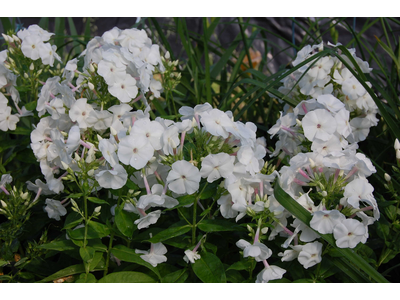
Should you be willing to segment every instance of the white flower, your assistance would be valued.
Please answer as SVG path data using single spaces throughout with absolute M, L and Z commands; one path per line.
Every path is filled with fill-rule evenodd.
M 161 215 L 161 210 L 157 210 L 149 213 L 147 215 L 141 216 L 141 218 L 134 221 L 134 224 L 137 225 L 137 228 L 140 229 L 149 227 L 151 224 L 155 224 L 158 220 Z
M 333 210 L 329 211 L 327 210 L 323 210 L 325 211 L 318 211 L 314 212 L 312 219 L 310 222 L 310 227 L 319 232 L 322 234 L 329 234 L 333 232 L 333 227 L 334 229 L 335 225 L 345 220 L 345 216 L 337 210 Z
M 336 130 L 336 122 L 334 118 L 327 110 L 323 109 L 317 109 L 307 113 L 302 120 L 302 124 L 306 138 L 313 142 L 315 137 L 327 142 L 330 138 Z
M 272 280 L 281 279 L 286 272 L 287 271 L 275 265 L 271 265 L 263 269 L 257 276 L 256 284 L 257 283 L 266 283 Z
M 31 60 L 35 60 L 39 59 L 40 55 L 40 46 L 44 43 L 38 35 L 29 35 L 24 38 L 21 45 L 21 49 L 23 53 L 26 57 L 33 59 Z
M 303 246 L 298 256 L 298 260 L 303 266 L 306 269 L 315 265 L 319 263 L 322 259 L 321 255 L 322 251 L 322 244 L 316 241 L 312 243 L 309 243 Z
M 220 136 L 224 138 L 228 138 L 229 134 L 226 128 L 232 126 L 233 122 L 225 113 L 217 109 L 213 109 L 209 111 L 205 111 L 201 113 L 201 122 L 205 128 L 207 132 L 211 133 L 211 134 L 216 136 Z
M 115 151 L 117 150 L 117 145 L 113 143 L 109 142 L 111 141 L 107 139 L 102 139 L 99 143 L 99 150 L 101 151 L 104 158 L 111 166 L 112 167 L 113 167 L 120 162 L 119 161 L 117 155 Z
M 18 116 L 14 115 L 11 115 L 11 108 L 12 107 L 8 106 L 1 112 L 0 113 L 0 130 L 5 131 L 11 130 L 15 130 L 16 129 L 16 125 L 19 121 L 19 120 Z
M 197 251 L 193 251 L 189 249 L 184 252 L 185 254 L 184 259 L 186 263 L 189 263 L 189 260 L 193 265 L 195 262 L 195 260 L 197 260 L 201 258 L 200 254 L 197 253 Z
M 154 149 L 145 137 L 141 135 L 137 134 L 131 134 L 123 138 L 122 137 L 118 146 L 118 157 L 121 162 L 127 165 L 131 165 L 133 167 L 138 170 L 144 167 L 147 163 L 153 156 L 154 152 Z
M 115 165 L 114 165 L 112 170 L 103 170 L 96 174 L 95 177 L 101 187 L 105 188 L 118 189 L 124 186 L 127 180 L 128 175 L 126 171 L 121 165 L 117 164 Z
M 243 257 L 247 257 L 250 256 L 255 258 L 255 260 L 259 262 L 269 258 L 272 254 L 272 252 L 268 247 L 263 244 L 259 242 L 255 242 L 252 244 L 242 239 L 240 239 L 236 244 L 237 246 L 243 250 Z
M 83 129 L 87 129 L 88 125 L 86 121 L 89 116 L 90 112 L 94 110 L 92 106 L 89 104 L 87 104 L 87 99 L 85 98 L 79 98 L 71 107 L 71 108 L 69 112 L 69 116 L 73 122 L 78 122 L 79 128 Z
M 344 190 L 344 197 L 347 198 L 347 204 L 355 208 L 360 208 L 360 201 L 368 202 L 371 206 L 376 202 L 372 194 L 374 190 L 373 185 L 369 184 L 367 179 L 361 178 L 357 178 L 347 184 Z
M 222 177 L 227 178 L 233 171 L 235 157 L 231 156 L 226 153 L 219 153 L 217 154 L 210 154 L 206 156 L 202 162 L 202 166 L 200 172 L 200 173 L 203 178 L 207 178 L 207 181 L 210 183 Z
M 60 216 L 62 216 L 66 215 L 67 211 L 60 201 L 51 199 L 46 199 L 45 203 L 46 205 L 47 206 L 43 209 L 48 213 L 48 217 L 51 218 L 52 218 L 58 221 L 60 220 Z
M 354 248 L 361 241 L 362 241 L 367 231 L 366 226 L 362 223 L 354 219 L 345 219 L 334 227 L 333 232 L 334 237 L 336 240 L 336 245 L 340 248 Z
M 170 190 L 178 194 L 192 194 L 196 192 L 199 188 L 199 184 L 201 179 L 200 171 L 194 166 L 187 161 L 181 160 L 176 162 L 172 164 L 172 168 L 167 177 L 168 186 Z
M 131 100 L 137 96 L 138 92 L 138 88 L 136 85 L 136 81 L 132 76 L 128 74 L 123 74 L 125 75 L 118 75 L 117 74 L 115 83 L 109 86 L 108 90 L 110 94 L 114 96 L 124 103 L 130 102 Z
M 151 243 L 151 246 L 149 251 L 145 251 L 136 249 L 134 253 L 140 253 L 145 254 L 140 256 L 142 259 L 149 263 L 154 267 L 155 267 L 159 264 L 167 261 L 167 257 L 163 254 L 167 254 L 167 249 L 161 242 L 159 243 L 154 243 L 156 244 Z
M 147 118 L 143 118 L 136 121 L 135 122 L 131 132 L 134 133 L 142 135 L 146 138 L 154 149 L 155 150 L 159 150 L 162 148 L 161 141 L 161 137 L 164 131 L 164 130 L 163 126 L 159 123 L 155 121 L 151 121 Z

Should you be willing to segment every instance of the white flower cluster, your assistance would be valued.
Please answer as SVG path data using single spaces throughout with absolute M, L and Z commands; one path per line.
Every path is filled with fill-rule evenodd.
M 363 154 L 357 153 L 358 143 L 367 137 L 370 127 L 376 125 L 378 121 L 375 116 L 377 109 L 371 97 L 361 85 L 337 59 L 330 57 L 324 57 L 319 60 L 305 73 L 311 63 L 307 64 L 285 79 L 281 92 L 291 90 L 290 85 L 297 81 L 301 75 L 304 75 L 290 96 L 302 100 L 294 109 L 288 109 L 268 132 L 272 136 L 277 134 L 279 138 L 273 156 L 279 156 L 281 162 L 285 157 L 289 159 L 288 166 L 283 166 L 280 170 L 280 185 L 287 193 L 312 214 L 311 229 L 295 217 L 290 225 L 296 229 L 292 232 L 286 228 L 290 214 L 286 212 L 279 216 L 280 226 L 275 227 L 269 238 L 273 240 L 277 233 L 288 237 L 282 247 L 292 249 L 280 254 L 283 262 L 297 259 L 306 268 L 321 262 L 322 244 L 316 241 L 320 237 L 314 230 L 322 234 L 333 234 L 339 248 L 354 248 L 359 243 L 365 243 L 368 237 L 368 226 L 374 223 L 380 216 L 377 203 L 372 193 L 374 189 L 366 178 L 376 171 L 370 160 Z M 312 50 L 321 49 L 322 45 L 308 46 L 301 50 L 293 64 L 295 66 L 313 55 Z M 369 72 L 368 64 L 355 57 L 356 61 L 364 72 Z M 353 55 L 355 50 L 349 50 Z
M 12 110 L 11 106 L 8 106 L 9 101 L 7 97 L 0 91 L 0 130 L 5 131 L 11 130 L 15 130 L 20 117 L 29 114 L 25 109 L 25 107 L 19 110 L 18 103 L 20 100 L 19 92 L 16 88 L 16 83 L 17 77 L 14 73 L 9 70 L 9 65 L 5 63 L 7 56 L 7 50 L 0 51 L 0 89 L 5 88 L 8 95 L 10 95 L 13 101 L 15 106 L 20 112 L 16 114 L 12 114 Z M 4 35 L 3 36 L 8 38 L 12 38 Z
M 153 73 L 157 67 L 161 72 L 165 70 L 162 62 L 158 45 L 152 43 L 145 30 L 139 30 L 134 28 L 122 30 L 115 27 L 111 30 L 106 32 L 100 37 L 96 37 L 89 42 L 84 53 L 84 70 L 96 65 L 98 74 L 103 77 L 108 87 L 109 93 L 124 103 L 128 103 L 140 93 L 143 101 L 146 101 L 144 94 L 150 90 L 158 98 L 162 89 L 161 83 L 153 78 Z M 81 76 L 78 80 L 78 83 L 84 80 L 85 76 Z M 69 71 L 73 71 L 72 64 Z
M 53 34 L 44 30 L 37 25 L 31 25 L 26 29 L 20 30 L 16 35 L 10 36 L 3 34 L 5 41 L 11 46 L 9 51 L 16 51 L 17 47 L 28 58 L 34 61 L 40 58 L 43 65 L 48 65 L 53 66 L 55 59 L 61 62 L 61 59 L 56 52 L 56 46 L 46 42 L 50 39 Z M 13 115 L 11 106 L 8 106 L 8 100 L 3 93 L 0 93 L 0 128 L 2 131 L 15 130 L 20 117 L 33 115 L 33 113 L 27 110 L 24 106 L 20 109 L 18 105 L 21 99 L 18 90 L 15 88 L 18 75 L 9 70 L 11 66 L 15 67 L 15 61 L 10 57 L 8 57 L 8 50 L 4 50 L 0 52 L 0 88 L 6 88 L 7 94 L 12 98 L 15 108 L 19 112 Z M 33 64 L 29 67 L 32 72 L 33 70 Z M 27 72 L 23 75 L 26 76 Z

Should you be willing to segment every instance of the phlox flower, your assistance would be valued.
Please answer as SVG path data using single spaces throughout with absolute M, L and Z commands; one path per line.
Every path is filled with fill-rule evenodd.
M 98 173 L 95 176 L 95 178 L 101 187 L 105 188 L 118 189 L 124 186 L 127 180 L 128 175 L 125 169 L 121 165 L 117 164 L 115 165 L 114 165 L 112 170 L 102 170 Z
M 327 110 L 323 109 L 317 109 L 307 113 L 302 120 L 302 124 L 306 138 L 312 141 L 316 138 L 326 141 L 331 137 L 336 130 L 336 122 L 333 116 Z
M 60 220 L 60 216 L 62 216 L 66 215 L 67 211 L 60 201 L 51 199 L 46 199 L 45 203 L 46 205 L 47 206 L 43 209 L 48 213 L 48 217 L 51 218 L 52 218 L 58 221 Z
M 58 61 L 62 61 L 61 60 L 60 56 L 56 53 L 57 48 L 55 45 L 51 45 L 50 43 L 43 44 L 43 43 L 39 45 L 39 50 L 40 58 L 42 59 L 42 63 L 45 65 L 50 65 L 52 68 L 55 60 L 56 58 Z
M 167 177 L 168 186 L 170 190 L 178 194 L 190 194 L 188 195 L 195 193 L 199 189 L 199 185 L 201 178 L 200 172 L 197 167 L 194 166 L 190 163 L 184 160 L 180 160 L 173 163 L 172 168 Z
M 25 37 L 22 41 L 21 48 L 22 53 L 27 57 L 33 60 L 36 60 L 40 58 L 40 47 L 43 43 L 42 39 L 37 35 L 30 35 Z
M 272 280 L 281 279 L 286 272 L 286 270 L 274 265 L 270 265 L 272 266 L 268 266 L 261 271 L 257 276 L 256 283 L 266 283 Z
M 118 146 L 118 157 L 121 162 L 127 165 L 131 165 L 133 167 L 138 170 L 144 167 L 147 163 L 153 156 L 154 152 L 154 149 L 145 137 L 141 135 L 133 133 L 125 137 L 121 138 L 120 142 Z
M 189 249 L 184 252 L 185 254 L 184 259 L 186 263 L 189 263 L 189 260 L 193 265 L 195 262 L 195 260 L 197 260 L 201 258 L 200 254 L 197 253 L 197 251 L 194 251 Z
M 98 74 L 102 76 L 108 85 L 112 85 L 119 80 L 117 77 L 124 77 L 126 73 L 125 71 L 126 67 L 123 65 L 118 66 L 111 62 L 105 60 L 101 60 L 98 65 Z
M 109 85 L 108 90 L 110 93 L 112 95 L 122 102 L 125 103 L 129 102 L 138 95 L 138 88 L 136 85 L 136 81 L 131 75 L 127 74 L 120 75 L 118 74 L 115 79 L 116 79 L 114 83 L 111 85 Z
M 206 131 L 216 136 L 220 136 L 224 138 L 228 138 L 229 134 L 227 130 L 226 129 L 227 127 L 231 127 L 233 123 L 231 119 L 226 115 L 226 113 L 221 111 L 217 109 L 213 109 L 209 111 L 205 111 L 201 113 L 201 121 L 200 121 L 204 127 Z
M 333 232 L 334 237 L 336 240 L 336 245 L 340 248 L 354 248 L 359 242 L 363 240 L 365 235 L 367 231 L 366 226 L 362 223 L 354 219 L 346 219 L 339 223 L 334 227 Z
M 235 158 L 225 153 L 219 153 L 217 154 L 210 154 L 206 156 L 202 162 L 202 166 L 200 170 L 200 174 L 203 178 L 207 178 L 207 182 L 211 183 L 218 179 L 222 177 L 227 178 L 233 171 Z
M 158 220 L 161 215 L 161 210 L 158 210 L 142 215 L 140 218 L 134 221 L 134 224 L 138 226 L 137 227 L 140 231 L 140 229 L 149 227 L 151 224 L 155 224 Z
M 315 265 L 321 262 L 322 258 L 321 256 L 322 250 L 322 244 L 316 241 L 312 243 L 309 243 L 303 246 L 298 256 L 298 260 L 303 266 L 306 269 Z
M 135 122 L 131 132 L 136 134 L 141 135 L 146 138 L 154 149 L 155 150 L 159 150 L 162 148 L 161 141 L 161 137 L 164 131 L 164 130 L 163 126 L 159 123 L 155 121 L 151 121 L 147 118 L 143 118 L 136 121 Z
M 159 264 L 167 261 L 167 257 L 163 254 L 167 254 L 167 248 L 160 242 L 155 244 L 151 243 L 150 251 L 145 251 L 137 249 L 136 248 L 135 253 L 137 253 L 144 254 L 140 256 L 143 260 L 149 263 L 154 267 L 155 267 Z
M 266 246 L 263 244 L 259 242 L 255 242 L 252 244 L 242 239 L 240 239 L 236 244 L 239 248 L 243 250 L 243 257 L 247 257 L 249 256 L 254 257 L 257 262 L 259 262 L 267 259 L 272 255 L 272 251 Z
M 89 104 L 87 104 L 87 99 L 85 98 L 80 98 L 72 105 L 70 110 L 69 112 L 69 116 L 73 122 L 78 122 L 79 128 L 83 129 L 87 129 L 88 126 L 87 119 L 89 116 L 90 112 L 94 110 L 92 106 Z
M 100 111 L 96 110 L 91 110 L 93 111 L 90 111 L 89 115 L 86 120 L 86 123 L 92 128 L 99 132 L 103 132 L 111 126 L 112 122 L 112 117 L 113 117 L 111 113 L 105 110 Z
M 113 143 L 108 139 L 102 139 L 99 143 L 99 150 L 101 151 L 104 158 L 111 166 L 112 167 L 113 167 L 120 162 L 119 161 L 116 153 L 117 147 L 117 145 Z
M 325 94 L 327 95 L 322 95 L 318 96 L 317 101 L 318 102 L 322 104 L 325 108 L 331 112 L 337 113 L 335 112 L 337 112 L 345 107 L 344 103 L 335 97 L 331 94 Z
M 360 201 L 368 202 L 368 204 L 376 206 L 376 201 L 374 198 L 372 193 L 374 190 L 373 186 L 369 183 L 367 179 L 363 178 L 356 178 L 346 185 L 344 189 L 344 196 L 347 200 L 346 203 L 354 208 L 360 208 Z
M 325 210 L 321 211 L 317 211 L 313 213 L 313 216 L 310 222 L 310 227 L 322 234 L 331 234 L 336 224 L 340 223 L 344 220 L 346 219 L 344 215 L 337 210 Z
M 19 121 L 19 120 L 18 116 L 14 115 L 11 114 L 11 107 L 9 106 L 7 106 L 4 110 L 0 112 L 0 130 L 5 131 L 11 130 L 15 130 L 16 129 L 16 125 Z
M 221 198 L 216 202 L 220 205 L 220 209 L 221 215 L 225 218 L 234 218 L 238 215 L 238 211 L 234 210 L 232 207 L 233 204 L 231 195 L 229 194 L 219 197 Z
M 266 154 L 266 151 L 264 147 L 258 144 L 256 144 L 254 148 L 253 148 L 249 146 L 241 146 L 237 154 L 237 159 L 238 157 L 239 162 L 246 166 L 246 171 L 248 171 L 252 176 L 256 173 L 261 172 L 260 171 L 264 165 L 264 163 L 263 159 Z

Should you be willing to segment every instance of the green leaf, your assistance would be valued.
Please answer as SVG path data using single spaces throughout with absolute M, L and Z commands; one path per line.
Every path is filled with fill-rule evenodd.
M 194 272 L 199 279 L 205 283 L 226 283 L 226 277 L 223 265 L 219 258 L 215 255 L 211 253 L 205 252 L 201 252 L 201 258 L 195 261 L 195 262 L 192 266 Z
M 7 34 L 8 32 L 9 31 L 14 30 L 14 29 L 8 17 L 0 17 L 0 22 L 2 23 L 3 31 L 3 32 Z
M 182 235 L 191 230 L 191 226 L 189 225 L 184 225 L 186 226 L 175 227 L 171 227 L 167 229 L 160 232 L 147 241 L 149 242 L 154 243 L 156 243 L 161 242 L 168 239 Z
M 181 283 L 185 282 L 189 275 L 186 268 L 184 269 L 183 269 L 170 273 L 162 278 L 162 283 Z
M 240 261 L 236 262 L 230 266 L 227 270 L 250 270 L 251 268 L 251 263 L 248 259 L 247 261 Z
M 139 254 L 135 253 L 135 251 L 123 245 L 117 245 L 111 249 L 111 252 L 114 256 L 122 261 L 130 262 L 138 264 L 146 267 L 152 271 L 161 279 L 160 274 L 157 268 L 154 267 L 149 263 L 145 261 L 141 258 Z
M 88 197 L 87 199 L 91 202 L 98 204 L 105 204 L 109 205 L 109 203 L 107 201 L 100 199 L 96 197 Z
M 95 252 L 94 248 L 87 246 L 88 247 L 83 247 L 79 249 L 79 252 L 81 257 L 84 262 L 89 262 L 93 259 Z
M 123 207 L 117 207 L 115 210 L 115 222 L 119 231 L 123 234 L 128 237 L 132 237 L 133 233 L 137 228 L 137 227 L 134 223 L 134 222 L 137 218 L 138 217 L 134 214 L 123 210 Z
M 2 267 L 9 264 L 9 261 L 6 261 L 0 260 L 0 267 Z
M 71 229 L 82 223 L 83 219 L 81 215 L 75 212 L 72 212 L 68 214 L 65 221 L 63 230 Z
M 90 273 L 86 274 L 84 273 L 79 276 L 79 278 L 74 282 L 77 283 L 96 283 L 97 281 L 96 277 L 92 274 Z
M 234 223 L 227 220 L 216 220 L 206 219 L 197 224 L 197 225 L 199 229 L 205 232 L 210 232 L 229 231 L 247 231 L 244 228 Z
M 118 272 L 112 273 L 104 277 L 97 282 L 101 283 L 154 283 L 156 282 L 153 278 L 146 274 L 138 272 L 129 271 L 126 271 L 122 272 Z
M 317 233 L 334 248 L 338 251 L 343 254 L 346 260 L 344 264 L 353 269 L 356 273 L 360 273 L 360 269 L 366 273 L 370 277 L 377 282 L 388 282 L 380 273 L 371 266 L 361 257 L 357 254 L 351 249 L 345 248 L 338 248 L 332 235 L 333 234 L 323 234 Z M 278 202 L 293 215 L 308 226 L 312 217 L 311 218 L 311 214 L 281 188 L 278 182 L 274 187 L 274 195 Z
M 59 251 L 64 251 L 77 249 L 76 245 L 70 240 L 64 240 L 60 241 L 57 241 L 45 244 L 40 245 L 36 248 L 43 249 Z
M 60 278 L 76 274 L 80 273 L 84 273 L 85 271 L 83 264 L 76 264 L 78 265 L 73 265 L 65 268 L 43 279 L 39 281 L 39 283 L 44 282 L 48 282 L 53 281 Z
M 91 221 L 88 223 L 87 238 L 88 239 L 93 239 L 102 238 L 108 236 L 110 233 L 110 229 L 105 225 L 97 222 Z M 79 240 L 80 239 L 84 239 L 84 235 L 85 229 L 84 227 L 73 230 L 69 230 L 67 231 L 70 238 Z

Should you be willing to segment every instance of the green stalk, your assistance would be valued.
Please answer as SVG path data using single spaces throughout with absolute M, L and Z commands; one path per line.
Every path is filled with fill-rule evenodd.
M 113 229 L 110 236 L 110 239 L 107 252 L 106 263 L 104 271 L 103 277 L 107 275 L 108 271 L 109 264 L 111 251 L 112 246 L 114 237 L 115 236 L 115 232 L 116 222 L 114 221 L 113 225 Z M 117 206 L 118 207 L 120 206 L 120 202 L 121 198 L 119 194 Z M 129 243 L 128 246 L 129 248 Z
M 192 245 L 195 245 L 196 243 L 196 224 L 197 208 L 197 203 L 198 199 L 196 197 L 196 199 L 193 206 L 193 213 L 192 230 Z

